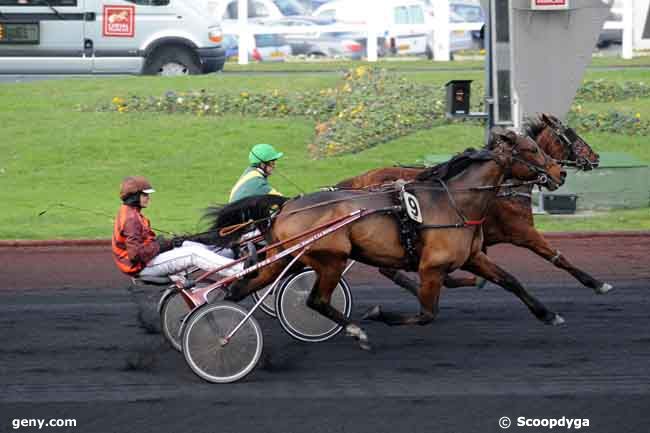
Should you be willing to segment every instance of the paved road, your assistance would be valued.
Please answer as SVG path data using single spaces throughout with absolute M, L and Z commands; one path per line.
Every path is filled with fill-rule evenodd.
M 77 429 L 51 428 L 42 430 L 90 432 L 450 432 L 497 432 L 499 417 L 509 416 L 516 425 L 517 417 L 589 419 L 588 432 L 647 432 L 650 424 L 650 326 L 649 270 L 641 252 L 647 252 L 650 239 L 558 241 L 566 255 L 591 246 L 591 258 L 575 257 L 617 287 L 610 295 L 597 296 L 521 250 L 498 248 L 492 254 L 515 271 L 539 298 L 567 319 L 566 326 L 553 328 L 537 322 L 513 296 L 490 284 L 484 289 L 451 289 L 444 293 L 440 318 L 431 327 L 391 328 L 376 323 L 364 324 L 375 346 L 372 353 L 363 352 L 348 338 L 339 336 L 328 342 L 311 345 L 292 341 L 274 320 L 258 315 L 266 343 L 262 361 L 256 370 L 242 382 L 229 385 L 205 384 L 188 369 L 181 355 L 167 348 L 142 315 L 124 281 L 87 288 L 63 285 L 53 272 L 51 287 L 20 288 L 4 273 L 0 274 L 0 322 L 0 431 L 11 431 L 12 418 L 76 418 Z M 380 303 L 390 310 L 416 311 L 416 301 L 362 269 L 352 274 L 356 318 L 371 305 Z M 56 260 L 42 251 L 39 261 L 44 281 Z M 0 264 L 6 265 L 9 250 L 18 269 L 22 266 L 19 249 L 0 250 Z M 509 431 L 550 431 L 544 428 L 512 426 Z M 90 263 L 94 254 L 85 253 Z

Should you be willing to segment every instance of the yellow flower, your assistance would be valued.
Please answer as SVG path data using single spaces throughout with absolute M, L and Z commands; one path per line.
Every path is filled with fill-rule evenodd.
M 127 112 L 128 111 L 128 107 L 126 106 L 121 106 L 119 107 L 118 108 L 118 112 L 123 113 L 123 112 Z
M 638 111 L 635 116 L 636 119 L 640 119 L 641 117 L 641 115 Z
M 125 102 L 124 98 L 118 97 L 117 96 L 112 99 L 113 104 L 118 105 L 123 105 Z
M 248 92 L 241 92 L 240 95 L 243 98 L 248 98 L 249 95 Z

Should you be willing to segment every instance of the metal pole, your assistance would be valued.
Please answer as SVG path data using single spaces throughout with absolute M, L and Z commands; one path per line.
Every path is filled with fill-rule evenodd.
M 378 59 L 378 49 L 377 40 L 378 28 L 379 22 L 377 14 L 371 10 L 368 16 L 367 25 L 367 41 L 366 45 L 367 49 L 367 60 L 370 62 L 376 62 Z
M 634 0 L 625 0 L 623 8 L 623 20 L 622 49 L 622 59 L 633 59 L 634 26 Z
M 238 64 L 243 65 L 248 65 L 248 54 L 250 50 L 249 43 L 248 16 L 248 0 L 238 0 L 238 34 L 239 38 L 238 45 Z
M 433 40 L 433 53 L 435 61 L 450 61 L 450 33 L 449 22 L 450 18 L 449 7 L 449 0 L 436 0 L 433 2 L 434 12 Z
M 493 111 L 494 107 L 493 84 L 492 80 L 493 56 L 492 31 L 492 0 L 484 0 L 482 4 L 484 11 L 485 18 L 484 41 L 484 48 L 486 52 L 485 61 L 485 103 L 487 115 L 487 119 L 485 133 L 485 142 L 487 145 L 490 131 L 494 125 L 494 115 Z

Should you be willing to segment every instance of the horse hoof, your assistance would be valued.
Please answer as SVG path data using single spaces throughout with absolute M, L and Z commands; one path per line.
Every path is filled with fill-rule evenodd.
M 607 283 L 603 283 L 601 286 L 595 289 L 595 293 L 598 294 L 605 294 L 613 290 L 613 286 Z
M 486 286 L 487 282 L 488 281 L 484 278 L 480 277 L 476 277 L 475 286 L 478 289 L 482 289 Z
M 376 321 L 380 320 L 381 314 L 382 314 L 380 305 L 375 305 L 377 306 L 372 307 L 366 311 L 363 315 L 361 319 L 363 321 Z
M 372 347 L 370 343 L 367 341 L 359 341 L 359 345 L 362 350 L 368 351 L 372 351 Z
M 565 319 L 563 317 L 556 313 L 552 313 L 552 317 L 550 319 L 546 320 L 546 323 L 553 326 L 557 326 L 561 325 L 565 323 Z

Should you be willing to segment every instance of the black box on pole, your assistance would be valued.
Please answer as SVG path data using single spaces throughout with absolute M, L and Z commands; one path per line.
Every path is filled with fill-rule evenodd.
M 450 116 L 465 116 L 470 114 L 470 106 L 471 86 L 472 80 L 452 80 L 446 83 L 447 105 L 447 114 Z

